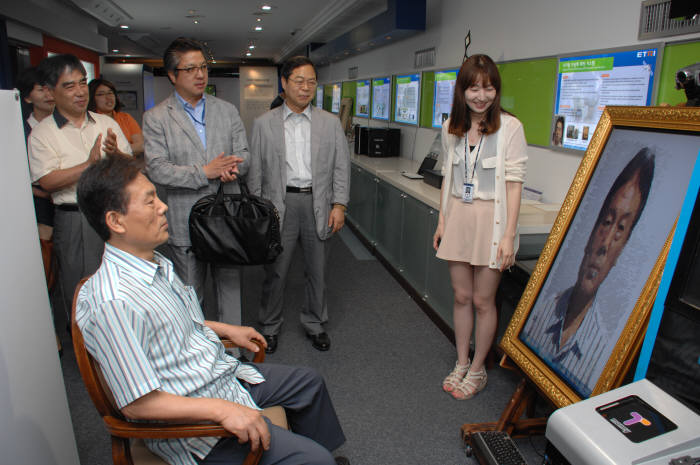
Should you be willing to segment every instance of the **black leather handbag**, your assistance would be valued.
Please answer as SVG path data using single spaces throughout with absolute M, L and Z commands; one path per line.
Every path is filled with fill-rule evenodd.
M 270 201 L 250 194 L 244 181 L 239 179 L 240 194 L 224 194 L 222 182 L 216 194 L 210 194 L 198 200 L 192 207 L 189 218 L 189 227 L 191 246 L 196 257 L 203 261 L 219 265 L 255 265 L 272 263 L 282 251 L 278 211 Z

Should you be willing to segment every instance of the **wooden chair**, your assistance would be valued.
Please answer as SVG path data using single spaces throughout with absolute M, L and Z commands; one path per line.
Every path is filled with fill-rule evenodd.
M 128 421 L 117 407 L 111 392 L 104 379 L 99 365 L 86 349 L 82 335 L 75 318 L 76 304 L 79 291 L 88 278 L 83 278 L 77 285 L 73 300 L 71 330 L 76 359 L 82 377 L 92 401 L 100 414 L 111 437 L 112 447 L 112 457 L 114 465 L 168 465 L 161 458 L 151 452 L 145 445 L 143 439 L 160 439 L 198 437 L 225 437 L 233 435 L 218 424 L 179 424 L 157 423 L 139 423 Z M 288 429 L 285 411 L 280 405 L 264 409 L 263 414 L 270 419 L 273 424 Z M 263 453 L 262 447 L 255 452 L 251 451 L 244 461 L 244 465 L 257 465 Z M 260 350 L 256 353 L 253 362 L 262 363 L 265 357 L 265 350 L 260 346 Z M 236 347 L 231 341 L 223 340 L 224 345 L 228 348 Z

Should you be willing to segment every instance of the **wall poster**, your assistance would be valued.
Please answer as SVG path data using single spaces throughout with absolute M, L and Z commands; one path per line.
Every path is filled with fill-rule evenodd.
M 436 71 L 435 73 L 433 114 L 432 127 L 437 128 L 441 128 L 443 123 L 449 116 L 451 111 L 454 94 L 454 90 L 459 69 L 452 69 L 454 70 Z
M 420 100 L 420 74 L 407 75 L 397 76 L 395 111 L 394 118 L 395 122 L 418 125 L 418 112 Z
M 382 78 L 377 78 L 372 81 L 372 109 L 371 118 L 379 120 L 389 120 L 391 97 L 391 77 L 384 77 Z
M 356 95 L 355 116 L 369 118 L 370 90 L 370 80 L 361 80 L 356 82 Z
M 579 56 L 559 58 L 555 113 L 552 125 L 552 145 L 577 150 L 586 150 L 594 130 L 606 106 L 647 106 L 651 105 L 655 70 L 660 47 L 656 47 Z

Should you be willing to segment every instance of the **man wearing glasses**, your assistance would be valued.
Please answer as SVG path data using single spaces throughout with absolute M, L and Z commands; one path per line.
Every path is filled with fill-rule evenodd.
M 281 81 L 285 94 L 285 103 L 257 118 L 252 131 L 250 168 L 247 177 L 251 192 L 271 200 L 280 213 L 283 252 L 272 265 L 267 265 L 260 312 L 261 333 L 266 337 L 268 354 L 276 350 L 282 322 L 284 285 L 297 242 L 301 244 L 304 259 L 305 301 L 300 313 L 301 323 L 315 350 L 325 351 L 330 348 L 330 339 L 323 326 L 328 320 L 325 281 L 328 251 L 327 239 L 343 227 L 350 186 L 350 164 L 348 144 L 337 116 L 309 104 L 316 94 L 317 70 L 307 57 L 292 57 L 281 67 Z
M 244 127 L 235 106 L 214 96 L 205 94 L 208 78 L 207 63 L 202 45 L 192 39 L 178 38 L 164 52 L 164 66 L 175 91 L 162 102 L 144 114 L 143 127 L 147 176 L 155 183 L 163 187 L 168 207 L 167 218 L 170 231 L 167 254 L 172 261 L 177 273 L 187 285 L 193 286 L 202 304 L 207 264 L 197 259 L 190 249 L 188 219 L 192 205 L 203 196 L 216 192 L 220 183 L 224 183 L 224 192 L 230 193 L 238 192 L 237 183 L 231 182 L 247 170 L 248 148 Z M 217 302 L 217 314 L 219 321 L 236 325 L 241 325 L 240 274 L 238 267 L 212 266 L 211 270 Z

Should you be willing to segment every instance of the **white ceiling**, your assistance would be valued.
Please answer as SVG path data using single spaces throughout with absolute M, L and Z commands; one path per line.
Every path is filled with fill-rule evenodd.
M 71 0 L 76 6 L 101 20 L 98 32 L 108 38 L 110 51 L 118 48 L 120 53 L 112 54 L 151 57 L 161 57 L 164 50 L 173 39 L 180 36 L 192 37 L 206 43 L 215 60 L 230 61 L 241 61 L 251 42 L 256 45 L 251 58 L 266 59 L 277 62 L 302 51 L 306 45 L 312 42 L 326 42 L 345 33 L 385 10 L 387 6 L 386 0 L 277 0 L 267 3 L 273 8 L 267 13 L 260 8 L 265 2 L 261 0 Z M 124 23 L 130 26 L 128 30 L 120 29 L 116 23 Z M 256 24 L 264 27 L 262 32 L 253 31 Z

